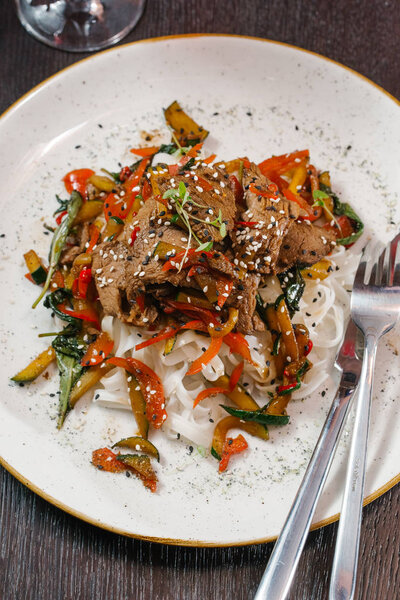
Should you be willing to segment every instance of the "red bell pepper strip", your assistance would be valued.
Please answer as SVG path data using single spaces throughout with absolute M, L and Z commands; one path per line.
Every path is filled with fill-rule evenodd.
M 113 341 L 106 332 L 102 332 L 96 339 L 94 342 L 89 345 L 85 354 L 81 360 L 81 365 L 86 367 L 98 365 L 110 355 L 113 349 L 114 345 Z
M 304 356 L 307 356 L 311 351 L 313 347 L 313 343 L 312 340 L 309 339 L 307 345 L 305 349 Z
M 229 178 L 229 183 L 235 198 L 235 202 L 241 206 L 244 206 L 244 192 L 243 188 L 241 184 L 235 175 L 230 175 Z
M 307 201 L 298 194 L 294 194 L 290 189 L 285 189 L 283 192 L 284 196 L 290 201 L 294 202 L 299 205 L 301 209 L 305 211 L 306 215 L 300 215 L 298 218 L 301 220 L 307 220 L 311 222 L 315 221 L 321 216 L 322 212 L 322 207 L 318 206 L 313 208 L 313 207 L 309 205 Z
M 222 308 L 232 291 L 233 287 L 233 280 L 228 280 L 224 278 L 216 281 L 216 285 L 218 293 L 218 297 L 217 302 L 218 306 Z
M 88 246 L 85 253 L 89 254 L 92 252 L 98 241 L 100 236 L 100 230 L 95 225 L 91 224 L 89 227 L 89 236 L 90 234 L 89 242 Z
M 97 314 L 94 309 L 86 309 L 79 311 L 72 310 L 67 308 L 64 304 L 59 304 L 58 309 L 66 315 L 92 323 L 95 325 L 96 329 L 101 330 L 101 327 L 98 318 Z
M 167 326 L 169 327 L 164 328 L 157 334 L 153 337 L 135 346 L 135 350 L 137 351 L 154 344 L 160 341 L 168 339 L 174 336 L 179 330 L 178 328 L 171 326 Z
M 127 470 L 127 468 L 122 462 L 117 460 L 117 455 L 108 448 L 101 448 L 92 452 L 92 464 L 96 467 L 107 472 L 122 472 Z
M 177 269 L 181 260 L 186 256 L 183 266 L 184 267 L 191 263 L 193 259 L 198 260 L 205 257 L 209 258 L 213 258 L 213 253 L 208 251 L 196 252 L 196 250 L 191 247 L 188 251 L 184 250 L 171 257 L 168 261 L 165 262 L 162 268 L 163 271 L 167 271 L 171 269 Z
M 136 359 L 129 357 L 127 358 L 111 357 L 106 362 L 123 368 L 134 375 L 139 384 L 141 392 L 146 402 L 146 415 L 149 422 L 157 429 L 161 427 L 167 417 L 167 413 L 165 409 L 165 400 L 163 387 L 160 379 L 155 372 L 142 362 Z
M 197 359 L 193 363 L 185 375 L 192 375 L 200 372 L 203 368 L 206 365 L 219 353 L 222 343 L 222 338 L 211 338 L 210 344 L 207 350 Z
M 228 345 L 232 352 L 239 354 L 248 362 L 257 367 L 260 366 L 252 360 L 248 343 L 242 334 L 238 333 L 234 333 L 230 332 L 229 334 L 225 335 L 223 339 L 224 343 Z
M 194 399 L 193 408 L 194 408 L 202 401 L 206 398 L 220 393 L 224 393 L 227 391 L 225 388 L 219 387 L 209 387 L 211 388 L 207 388 L 198 394 L 195 400 Z
M 204 321 L 197 320 L 188 321 L 185 325 L 181 326 L 180 330 L 194 330 L 198 331 L 207 332 L 208 331 L 207 326 L 202 322 Z
M 280 175 L 294 168 L 299 166 L 302 161 L 306 161 L 309 157 L 309 150 L 304 150 L 272 157 L 263 161 L 258 165 L 261 171 L 264 175 L 268 175 L 268 173 L 272 171 L 279 175 Z
M 138 232 L 140 231 L 140 227 L 136 225 L 132 231 L 130 238 L 130 245 L 133 245 L 137 237 Z
M 237 221 L 239 222 L 235 222 L 235 226 L 250 227 L 250 228 L 254 227 L 260 223 L 258 222 L 253 222 L 241 221 Z
M 94 175 L 94 171 L 90 169 L 78 169 L 70 172 L 65 175 L 63 179 L 64 184 L 67 191 L 70 195 L 74 190 L 79 192 L 84 201 L 87 197 L 87 183 L 89 178 Z
M 135 299 L 142 313 L 145 311 L 145 293 L 138 295 Z
M 152 188 L 148 180 L 146 178 L 145 180 L 142 187 L 142 195 L 143 199 L 145 202 L 152 196 L 153 192 Z
M 332 225 L 331 223 L 326 223 L 323 228 L 334 232 L 335 236 L 338 238 L 343 238 L 350 237 L 354 233 L 354 229 L 349 218 L 345 215 L 340 215 L 342 216 L 335 217 L 337 222 Z M 353 244 L 350 244 L 346 246 L 347 248 Z
M 244 366 L 244 362 L 240 362 L 235 368 L 232 373 L 230 377 L 229 384 L 229 391 L 233 391 L 236 386 L 238 383 L 243 371 Z
M 226 438 L 223 447 L 221 459 L 219 465 L 219 472 L 221 473 L 225 471 L 228 465 L 230 458 L 234 455 L 242 452 L 248 448 L 248 445 L 244 437 L 240 434 L 235 438 Z
M 196 158 L 201 149 L 203 145 L 203 143 L 199 143 L 195 145 L 187 152 L 186 156 L 193 158 Z
M 83 267 L 79 274 L 78 281 L 78 287 L 79 297 L 86 299 L 89 285 L 92 280 L 92 275 L 90 267 Z
M 194 171 L 194 176 L 197 176 L 197 180 L 195 181 L 196 185 L 200 186 L 203 190 L 204 191 L 210 191 L 212 190 L 214 186 L 208 181 L 202 177 L 197 175 L 196 174 Z
M 157 153 L 159 149 L 159 147 L 146 147 L 142 148 L 136 148 L 130 149 L 130 152 L 138 156 L 145 157 L 150 157 Z
M 176 301 L 172 300 L 167 300 L 168 305 L 176 310 L 181 311 L 185 314 L 189 313 L 193 313 L 201 319 L 206 326 L 209 326 L 210 323 L 213 323 L 216 327 L 221 325 L 215 316 L 213 312 L 208 309 L 203 308 L 181 302 Z
M 121 182 L 125 182 L 130 176 L 132 172 L 128 166 L 126 166 L 122 168 L 119 174 L 119 178 Z
M 273 185 L 275 189 L 271 190 L 270 189 L 266 190 L 260 190 L 256 187 L 254 183 L 249 184 L 249 191 L 259 196 L 270 198 L 275 200 L 279 198 L 279 194 L 278 196 L 277 194 L 278 189 L 275 183 L 271 184 L 267 187 L 272 187 Z
M 124 185 L 125 190 L 131 192 L 134 187 L 138 185 L 150 161 L 150 158 L 144 158 L 140 163 L 137 168 L 135 172 L 134 172 L 125 180 Z M 133 202 L 134 197 L 131 201 Z
M 209 164 L 212 163 L 215 159 L 217 155 L 215 154 L 211 154 L 211 155 L 201 161 L 204 162 L 205 164 Z
M 58 226 L 59 225 L 60 225 L 63 218 L 67 213 L 69 211 L 64 211 L 60 213 L 59 213 L 56 218 L 55 220 Z

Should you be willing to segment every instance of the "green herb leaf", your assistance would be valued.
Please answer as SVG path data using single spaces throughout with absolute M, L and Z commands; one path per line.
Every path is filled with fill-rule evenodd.
M 331 197 L 327 193 L 320 189 L 316 190 L 314 190 L 312 196 L 313 194 L 313 199 L 318 200 L 324 199 L 328 199 Z
M 48 289 L 52 277 L 55 271 L 62 251 L 74 220 L 78 213 L 82 205 L 82 196 L 77 192 L 73 190 L 68 205 L 67 214 L 55 231 L 53 237 L 50 250 L 49 267 L 47 277 L 42 292 L 32 306 L 34 309 L 44 296 Z
M 159 149 L 158 152 L 163 153 L 170 154 L 170 155 L 177 151 L 178 149 L 177 145 L 172 143 L 170 144 L 162 144 Z
M 348 203 L 342 203 L 339 199 L 337 195 L 333 193 L 330 187 L 320 183 L 321 190 L 325 192 L 333 199 L 334 203 L 334 209 L 333 211 L 335 215 L 345 215 L 355 223 L 356 231 L 351 235 L 345 238 L 340 238 L 336 240 L 337 244 L 345 245 L 345 246 L 353 243 L 359 239 L 362 234 L 364 230 L 364 225 L 361 219 Z
M 72 388 L 82 373 L 83 369 L 80 363 L 74 357 L 59 351 L 56 351 L 56 355 L 57 363 L 60 374 L 60 386 L 59 409 L 59 413 L 57 425 L 59 429 L 62 427 L 66 415 L 69 409 L 69 399 Z
M 180 181 L 178 188 L 179 197 L 183 200 L 185 197 L 187 190 L 187 189 L 184 182 L 182 181 Z
M 305 288 L 305 283 L 299 268 L 295 266 L 278 275 L 278 277 L 291 318 L 295 312 L 299 310 L 299 303 Z
M 196 248 L 196 252 L 209 251 L 211 251 L 213 247 L 213 242 L 211 241 L 209 242 L 205 242 L 201 244 Z
M 115 221 L 118 224 L 123 225 L 124 223 L 124 221 L 120 218 L 117 216 L 114 216 L 110 217 L 110 219 Z

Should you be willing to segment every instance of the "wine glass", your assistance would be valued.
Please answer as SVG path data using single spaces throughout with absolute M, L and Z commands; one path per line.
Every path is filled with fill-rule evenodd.
M 19 18 L 25 29 L 32 35 L 42 42 L 58 49 L 73 52 L 85 52 L 98 50 L 117 43 L 133 29 L 141 16 L 144 9 L 146 0 L 16 0 L 16 4 Z

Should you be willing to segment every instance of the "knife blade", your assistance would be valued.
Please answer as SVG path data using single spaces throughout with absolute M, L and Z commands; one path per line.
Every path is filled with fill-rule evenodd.
M 331 466 L 335 452 L 350 406 L 352 398 L 357 387 L 360 376 L 362 364 L 362 351 L 363 345 L 360 339 L 362 335 L 351 319 L 347 326 L 342 343 L 336 356 L 335 367 L 341 375 L 339 385 L 309 464 L 302 481 L 280 535 L 277 541 L 255 596 L 255 600 L 283 600 L 287 597 L 293 577 L 309 531 L 316 506 Z

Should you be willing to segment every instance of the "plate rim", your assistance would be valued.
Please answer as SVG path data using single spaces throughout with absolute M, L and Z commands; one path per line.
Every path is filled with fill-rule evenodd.
M 10 105 L 0 116 L 0 122 L 15 110 L 25 101 L 48 83 L 69 70 L 75 68 L 99 55 L 117 51 L 137 44 L 152 43 L 177 39 L 206 38 L 224 38 L 256 41 L 286 47 L 322 59 L 347 71 L 373 86 L 400 107 L 400 100 L 393 95 L 384 88 L 356 70 L 335 60 L 313 51 L 285 42 L 247 35 L 218 33 L 188 33 L 153 37 L 130 42 L 109 48 L 83 58 L 63 68 L 40 82 L 25 93 Z M 177 546 L 216 548 L 245 546 L 272 542 L 276 540 L 277 536 L 247 540 L 239 542 L 207 542 L 196 540 L 182 540 L 175 538 L 168 538 L 142 535 L 121 529 L 105 523 L 100 522 L 82 512 L 76 510 L 58 500 L 33 483 L 8 463 L 4 458 L 0 455 L 0 465 L 27 488 L 57 508 L 62 510 L 66 513 L 98 528 L 131 538 L 145 541 Z M 363 499 L 363 507 L 371 503 L 400 482 L 400 473 Z M 310 530 L 315 530 L 333 523 L 339 519 L 341 513 L 337 513 L 312 525 Z

